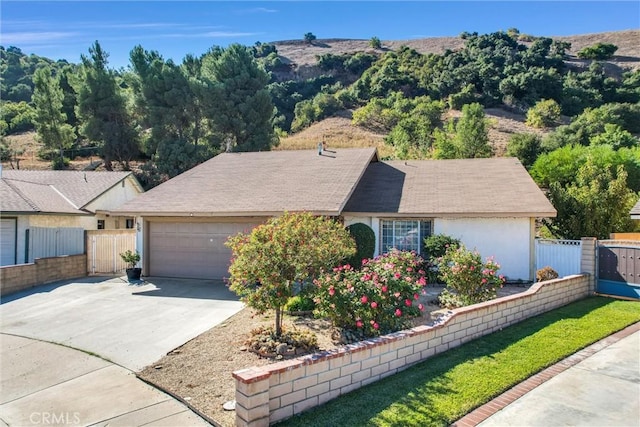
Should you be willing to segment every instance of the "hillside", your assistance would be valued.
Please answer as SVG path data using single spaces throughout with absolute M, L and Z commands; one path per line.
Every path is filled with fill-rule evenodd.
M 580 49 L 598 42 L 615 44 L 618 48 L 615 57 L 608 62 L 623 68 L 640 69 L 640 30 L 628 30 L 624 31 L 567 36 L 548 36 L 554 39 L 570 42 L 573 46 L 568 51 L 569 61 L 578 64 L 584 63 L 575 56 Z M 361 51 L 376 51 L 369 46 L 369 40 L 323 39 L 317 39 L 312 46 L 301 40 L 281 41 L 273 42 L 277 49 L 280 56 L 290 63 L 303 70 L 317 63 L 316 56 L 326 54 L 354 53 Z M 402 46 L 408 46 L 423 54 L 430 53 L 441 54 L 447 50 L 454 50 L 461 49 L 464 45 L 464 40 L 459 37 L 434 37 L 421 39 L 403 40 L 388 40 L 382 41 L 383 50 L 396 50 Z

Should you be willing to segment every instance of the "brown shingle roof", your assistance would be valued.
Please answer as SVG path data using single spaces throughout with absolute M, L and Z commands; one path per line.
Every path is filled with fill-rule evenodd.
M 258 152 L 246 153 L 224 153 L 168 181 L 128 202 L 113 212 L 119 214 L 150 215 L 237 216 L 268 216 L 287 211 L 307 211 L 320 214 L 339 215 L 369 163 L 378 159 L 375 148 L 361 149 L 338 149 L 326 152 L 321 156 L 314 150 Z
M 102 194 L 129 176 L 132 172 L 54 171 L 3 170 L 0 188 L 0 208 L 1 212 L 26 213 L 50 213 L 73 214 L 86 214 L 83 208 Z
M 393 214 L 403 216 L 488 216 L 549 217 L 557 215 L 555 210 L 518 160 L 513 158 L 491 158 L 483 159 L 400 161 L 390 161 L 371 164 L 364 175 L 352 197 L 344 209 L 345 213 Z

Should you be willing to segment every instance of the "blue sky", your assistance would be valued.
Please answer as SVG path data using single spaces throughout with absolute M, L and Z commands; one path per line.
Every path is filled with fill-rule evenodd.
M 110 55 L 110 65 L 115 68 L 128 65 L 128 54 L 135 45 L 140 44 L 147 50 L 157 50 L 166 58 L 179 62 L 189 53 L 200 55 L 213 45 L 225 46 L 234 42 L 252 46 L 257 41 L 265 42 L 281 40 L 300 39 L 310 31 L 319 38 L 350 38 L 369 39 L 374 35 L 383 40 L 400 40 L 426 37 L 457 36 L 463 31 L 485 33 L 516 27 L 523 33 L 546 36 L 579 34 L 640 28 L 640 4 L 638 0 L 617 2 L 611 1 L 496 1 L 411 1 L 354 1 L 263 1 L 259 2 L 231 1 L 21 1 L 1 0 L 0 5 L 0 45 L 17 46 L 28 54 L 33 53 L 51 58 L 77 62 L 96 39 Z

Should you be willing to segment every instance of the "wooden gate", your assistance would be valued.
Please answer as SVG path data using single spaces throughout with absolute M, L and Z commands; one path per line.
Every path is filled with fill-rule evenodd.
M 628 243 L 624 243 L 601 241 L 598 246 L 598 270 L 597 293 L 640 299 L 640 242 Z
M 87 231 L 87 270 L 89 274 L 112 274 L 122 272 L 127 268 L 127 264 L 121 258 L 119 254 L 127 250 L 136 251 L 136 232 L 132 229 L 125 229 L 123 230 L 97 230 Z

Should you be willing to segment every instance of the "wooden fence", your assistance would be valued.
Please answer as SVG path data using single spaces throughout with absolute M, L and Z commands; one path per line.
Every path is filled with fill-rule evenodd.
M 89 274 L 114 274 L 124 271 L 128 266 L 121 258 L 119 254 L 127 250 L 135 251 L 136 245 L 136 234 L 134 229 L 124 229 L 122 230 L 95 230 L 87 231 L 86 243 L 87 251 L 87 270 Z

